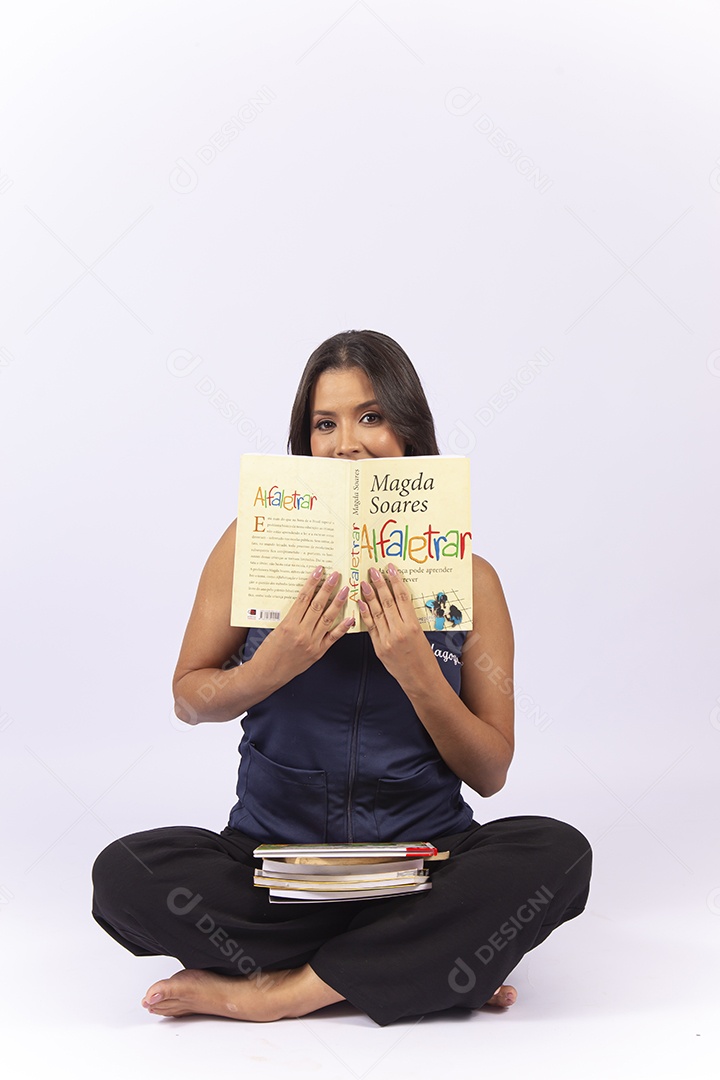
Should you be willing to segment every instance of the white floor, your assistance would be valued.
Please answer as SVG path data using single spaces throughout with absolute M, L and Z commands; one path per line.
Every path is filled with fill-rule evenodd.
M 715 852 L 696 840 L 694 848 L 666 829 L 660 844 L 635 821 L 596 839 L 594 884 L 589 908 L 525 958 L 511 978 L 520 993 L 516 1006 L 504 1012 L 455 1010 L 381 1028 L 343 1003 L 309 1017 L 261 1025 L 203 1017 L 172 1020 L 149 1016 L 138 1004 L 147 985 L 179 968 L 173 959 L 132 957 L 105 935 L 89 917 L 89 865 L 101 845 L 96 824 L 84 821 L 73 830 L 73 873 L 61 861 L 62 840 L 38 862 L 0 906 L 4 964 L 2 1019 L 4 1076 L 23 1077 L 126 1078 L 224 1076 L 241 1077 L 386 1078 L 418 1074 L 521 1075 L 534 1078 L 717 1078 L 720 1074 L 718 939 L 720 930 L 720 873 Z M 30 846 L 23 856 L 32 867 Z

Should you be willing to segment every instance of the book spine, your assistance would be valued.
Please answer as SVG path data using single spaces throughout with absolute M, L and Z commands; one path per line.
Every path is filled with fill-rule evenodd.
M 356 627 L 361 623 L 357 605 L 360 594 L 360 541 L 361 531 L 360 508 L 360 466 L 356 463 L 352 464 L 352 480 L 350 492 L 349 539 L 349 554 L 350 570 L 348 578 L 349 589 L 348 604 L 348 613 L 356 615 Z

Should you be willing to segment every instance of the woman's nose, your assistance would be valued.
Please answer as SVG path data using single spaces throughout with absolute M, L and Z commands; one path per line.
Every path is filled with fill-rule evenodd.
M 336 439 L 335 452 L 336 456 L 350 457 L 360 452 L 360 445 L 354 425 L 346 425 L 338 424 L 336 431 Z

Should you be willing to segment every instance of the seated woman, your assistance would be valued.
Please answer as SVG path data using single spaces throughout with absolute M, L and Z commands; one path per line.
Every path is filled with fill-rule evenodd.
M 444 629 L 423 632 L 400 574 L 392 564 L 362 583 L 358 612 L 368 633 L 346 634 L 355 617 L 339 618 L 349 590 L 336 570 L 312 569 L 288 615 L 271 631 L 229 625 L 236 525 L 232 523 L 215 546 L 203 571 L 173 680 L 177 716 L 189 724 L 230 721 L 244 714 L 236 804 L 220 833 L 196 827 L 164 827 L 129 835 L 109 845 L 95 861 L 93 915 L 102 928 L 133 954 L 175 956 L 184 969 L 150 986 L 141 1004 L 151 1013 L 168 1016 L 202 1013 L 256 1021 L 302 1016 L 345 999 L 380 1024 L 454 1007 L 509 1006 L 517 994 L 503 982 L 525 953 L 585 908 L 592 857 L 588 842 L 574 827 L 546 817 L 521 816 L 480 823 L 461 794 L 461 782 L 484 798 L 502 789 L 513 754 L 513 632 L 500 581 L 488 561 L 473 555 L 473 632 Z M 415 368 L 397 342 L 375 331 L 351 331 L 330 337 L 313 352 L 302 375 L 292 410 L 289 449 L 294 454 L 347 459 L 439 454 L 433 420 Z M 417 895 L 311 904 L 269 904 L 266 890 L 253 887 L 254 847 L 261 842 L 429 840 L 451 856 L 431 865 L 432 888 Z

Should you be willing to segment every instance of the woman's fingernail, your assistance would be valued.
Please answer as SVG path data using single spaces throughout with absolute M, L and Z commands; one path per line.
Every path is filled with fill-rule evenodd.
M 340 601 L 346 600 L 349 593 L 349 586 L 346 585 L 341 589 L 337 595 L 336 599 Z
M 354 616 L 352 616 L 345 620 L 345 625 L 349 628 L 355 625 L 355 620 Z
M 370 567 L 370 577 L 374 580 L 380 580 L 381 576 L 380 572 L 374 567 Z
M 162 999 L 162 993 L 155 993 L 149 1000 L 149 1004 L 155 1004 Z
M 318 566 L 314 571 L 312 576 L 317 579 L 321 578 L 322 576 L 323 570 L 323 566 Z
M 373 596 L 373 591 L 370 585 L 367 582 L 363 581 L 361 583 L 361 590 L 363 594 L 369 598 Z
M 328 576 L 326 584 L 330 586 L 334 586 L 339 580 L 340 576 L 339 572 L 335 571 Z
M 397 574 L 397 570 L 394 564 L 390 563 L 388 565 L 388 571 L 391 575 L 395 575 Z

